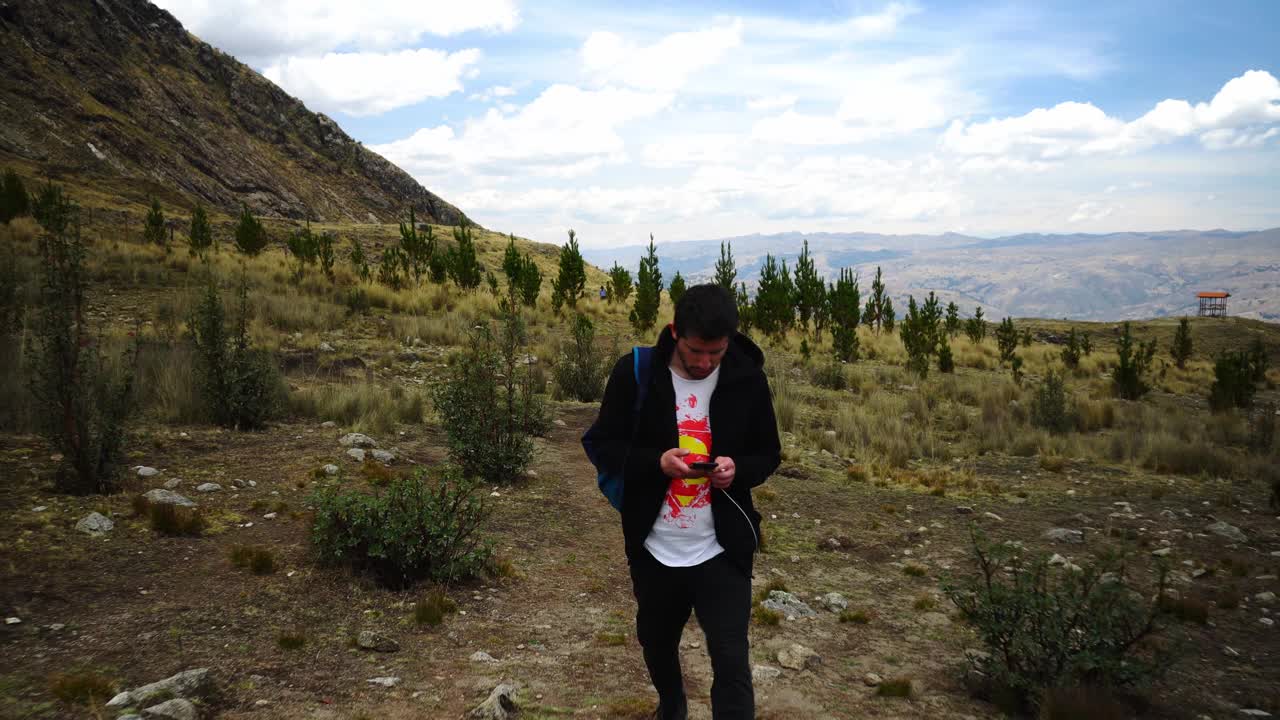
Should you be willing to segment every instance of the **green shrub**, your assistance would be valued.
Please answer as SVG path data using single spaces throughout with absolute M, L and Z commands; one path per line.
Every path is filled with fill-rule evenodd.
M 442 589 L 435 589 L 414 605 L 414 620 L 419 625 L 437 626 L 441 623 L 446 615 L 457 611 L 457 605 Z
M 1209 399 L 1210 406 L 1216 413 L 1235 407 L 1246 408 L 1251 406 L 1256 390 L 1253 378 L 1253 367 L 1248 352 L 1226 352 L 1215 359 L 1214 372 L 1214 381 L 1210 388 Z
M 1254 341 L 1248 352 L 1249 361 L 1252 372 L 1252 378 L 1254 382 L 1261 382 L 1265 380 L 1266 376 L 1266 372 L 1269 366 L 1267 351 L 1260 335 L 1254 337 Z
M 954 357 L 949 343 L 945 339 L 939 344 L 937 352 L 939 372 L 946 374 L 954 373 Z
M 1010 706 L 1002 709 L 1013 712 L 1038 707 L 1048 689 L 1076 685 L 1101 685 L 1117 687 L 1139 684 L 1151 678 L 1160 666 L 1160 659 L 1137 654 L 1137 646 L 1157 631 L 1158 606 L 1128 584 L 1123 558 L 1104 557 L 1077 572 L 1050 568 L 1045 553 L 1027 557 L 1016 547 L 988 543 L 975 532 L 973 546 L 976 574 L 960 580 L 949 579 L 942 589 L 984 641 L 988 654 L 971 654 L 970 662 L 988 685 L 979 691 Z M 1159 568 L 1154 596 L 1161 596 L 1166 586 L 1166 570 Z
M 300 630 L 289 630 L 287 631 L 281 631 L 277 636 L 277 644 L 281 649 L 290 651 L 302 649 L 306 644 L 307 639 L 305 634 Z
M 492 484 L 510 483 L 523 476 L 533 455 L 531 435 L 546 428 L 546 415 L 540 400 L 534 393 L 528 368 L 519 362 L 524 343 L 523 323 L 511 303 L 504 301 L 504 323 L 500 337 L 495 341 L 488 329 L 478 330 L 461 358 L 432 389 L 432 402 L 446 435 L 451 458 L 468 475 Z
M 0 182 L 0 224 L 7 223 L 15 217 L 31 214 L 30 198 L 20 177 L 12 169 L 6 169 Z
M 1054 688 L 1045 693 L 1040 706 L 1039 720 L 1126 720 L 1134 715 L 1108 689 L 1095 687 L 1071 687 L 1069 688 Z
M 1135 347 L 1129 323 L 1125 321 L 1117 347 L 1118 362 L 1112 377 L 1114 391 L 1118 397 L 1129 400 L 1137 400 L 1147 393 L 1150 388 L 1144 378 L 1150 366 L 1156 350 L 1156 341 L 1153 339 L 1145 343 L 1139 341 Z
M 778 626 L 782 618 L 782 613 L 765 607 L 761 605 L 757 605 L 753 608 L 752 617 L 756 624 L 764 626 Z
M 207 525 L 200 510 L 194 507 L 187 507 L 164 503 L 148 503 L 144 502 L 151 529 L 161 534 L 169 536 L 177 536 L 198 537 L 205 529 Z
M 190 222 L 189 239 L 189 251 L 191 255 L 203 257 L 213 244 L 212 232 L 207 213 L 201 204 L 197 203 L 193 210 Z
M 887 680 L 879 684 L 876 692 L 877 696 L 884 697 L 911 698 L 913 691 L 913 686 L 912 681 L 908 678 L 896 678 Z
M 849 385 L 849 380 L 845 367 L 841 362 L 833 361 L 823 364 L 814 369 L 811 374 L 811 380 L 814 385 L 836 391 L 845 390 Z
M 871 622 L 871 615 L 866 610 L 858 609 L 847 609 L 842 611 L 839 616 L 839 622 L 844 623 L 861 624 L 865 625 Z
M 197 352 L 198 360 L 197 367 L 202 379 L 202 391 L 215 423 L 234 429 L 259 429 L 278 414 L 287 392 L 278 368 L 268 352 L 251 347 L 248 335 L 249 310 L 246 281 L 242 278 L 238 293 L 239 301 L 234 327 L 228 329 L 220 293 L 212 280 L 188 323 Z
M 1065 433 L 1075 425 L 1074 412 L 1069 404 L 1063 377 L 1051 370 L 1036 390 L 1031 407 L 1031 418 L 1032 424 L 1046 429 L 1054 433 Z
M 609 369 L 606 356 L 601 346 L 596 342 L 594 326 L 588 318 L 581 314 L 576 314 L 572 327 L 571 338 L 562 344 L 559 359 L 553 370 L 553 377 L 561 397 L 570 397 L 582 402 L 595 402 L 601 397 Z
M 1061 351 L 1061 357 L 1065 366 L 1073 369 L 1079 366 L 1079 363 L 1082 352 L 1081 343 L 1081 336 L 1073 326 L 1070 330 L 1065 344 Z
M 392 479 L 384 490 L 372 495 L 327 484 L 316 491 L 311 501 L 316 510 L 311 539 L 317 555 L 324 562 L 345 563 L 372 573 L 381 583 L 394 588 L 405 588 L 422 579 L 448 583 L 474 576 L 481 572 L 493 552 L 480 531 L 486 513 L 475 484 L 453 468 L 445 468 L 430 476 L 420 469 L 414 476 Z
M 256 256 L 266 247 L 268 240 L 266 229 L 259 220 L 252 215 L 246 205 L 242 205 L 242 212 L 235 228 L 234 239 L 235 245 L 241 252 L 251 256 Z
M 254 573 L 260 575 L 270 574 L 277 569 L 277 564 L 273 553 L 268 549 L 255 546 L 248 546 L 238 545 L 233 547 L 230 553 L 231 562 L 237 567 L 250 570 Z
M 159 200 L 153 197 L 146 217 L 144 221 L 143 234 L 143 242 L 150 244 L 165 245 L 168 239 L 165 224 L 165 218 Z
M 999 350 L 1001 363 L 1012 363 L 1016 352 L 1018 341 L 1017 331 L 1011 317 L 1006 317 L 997 328 L 995 334 Z
M 63 457 L 55 475 L 55 486 L 62 491 L 76 494 L 105 493 L 116 490 L 116 471 L 123 454 L 124 424 L 132 409 L 134 369 L 137 347 L 135 341 L 115 368 L 103 353 L 101 338 L 93 335 L 86 319 L 85 296 L 87 281 L 83 265 L 86 250 L 80 234 L 80 222 L 65 220 L 76 212 L 67 200 L 60 200 L 42 209 L 49 227 L 61 228 L 45 232 L 38 242 L 42 280 L 30 347 L 30 365 L 33 371 L 32 390 L 41 412 L 43 434 Z
M 50 692 L 64 703 L 97 706 L 111 699 L 115 693 L 115 684 L 103 675 L 92 671 L 82 671 L 78 672 L 57 673 L 50 677 L 49 686 Z

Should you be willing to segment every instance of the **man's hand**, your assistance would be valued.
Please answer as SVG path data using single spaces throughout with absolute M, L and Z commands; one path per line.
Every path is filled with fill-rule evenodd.
M 685 448 L 672 448 L 662 454 L 660 461 L 660 468 L 665 475 L 670 478 L 682 478 L 686 479 L 703 477 L 705 473 L 690 468 L 682 459 L 692 451 Z
M 724 490 L 728 488 L 732 483 L 736 474 L 736 465 L 733 459 L 729 457 L 716 457 L 714 460 L 718 466 L 717 470 L 709 475 L 710 480 L 713 487 Z

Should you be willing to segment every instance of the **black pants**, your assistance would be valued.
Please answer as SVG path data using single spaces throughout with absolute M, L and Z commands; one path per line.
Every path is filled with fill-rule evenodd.
M 686 701 L 679 655 L 679 641 L 691 611 L 695 611 L 704 633 L 714 675 L 711 693 L 714 720 L 754 720 L 754 696 L 749 658 L 748 631 L 751 586 L 749 576 L 726 559 L 723 553 L 697 566 L 676 568 L 664 566 L 642 549 L 630 567 L 634 593 L 638 603 L 637 634 L 651 679 L 660 697 L 660 717 L 664 720 L 685 720 Z

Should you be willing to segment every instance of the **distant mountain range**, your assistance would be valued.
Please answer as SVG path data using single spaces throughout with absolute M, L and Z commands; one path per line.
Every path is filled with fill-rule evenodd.
M 864 293 L 879 265 L 897 308 L 905 307 L 908 294 L 919 298 L 934 290 L 945 302 L 955 301 L 967 316 L 979 305 L 988 317 L 1036 317 L 1102 321 L 1196 314 L 1198 291 L 1229 291 L 1229 314 L 1280 323 L 1280 228 L 1254 232 L 1218 230 L 1052 235 L 1026 234 L 986 239 L 951 233 L 939 235 L 885 235 L 870 233 L 786 233 L 660 244 L 657 249 L 665 282 L 678 271 L 691 282 L 710 280 L 722 241 L 731 244 L 740 278 L 753 288 L 767 252 L 786 260 L 792 269 L 806 239 L 819 272 L 832 281 L 842 267 L 853 267 L 861 276 Z M 583 250 L 588 261 L 606 270 L 616 262 L 635 271 L 645 246 Z

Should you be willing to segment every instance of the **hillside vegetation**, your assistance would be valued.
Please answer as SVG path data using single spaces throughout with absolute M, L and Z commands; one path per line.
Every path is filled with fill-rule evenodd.
M 264 222 L 267 246 L 254 256 L 235 247 L 244 218 L 215 214 L 210 249 L 188 250 L 189 212 L 158 205 L 164 220 L 83 211 L 55 229 L 37 201 L 39 221 L 21 214 L 0 228 L 0 298 L 5 312 L 0 427 L 4 439 L 0 587 L 3 610 L 0 716 L 31 718 L 115 716 L 104 700 L 180 671 L 208 667 L 216 689 L 193 698 L 207 718 L 460 717 L 507 679 L 526 717 L 646 717 L 654 708 L 638 648 L 616 514 L 598 493 L 578 440 L 595 415 L 600 375 L 631 344 L 651 343 L 673 308 L 659 244 L 650 244 L 643 281 L 586 266 L 579 281 L 563 274 L 567 249 L 443 225 Z M 761 602 L 783 590 L 815 608 L 814 618 L 757 607 L 751 633 L 761 717 L 1129 717 L 1227 716 L 1243 708 L 1279 712 L 1272 617 L 1280 551 L 1275 514 L 1280 448 L 1275 436 L 1280 330 L 1240 319 L 1190 319 L 1191 355 L 1173 358 L 1175 323 L 1104 324 L 970 317 L 915 296 L 889 314 L 890 274 L 880 294 L 845 275 L 816 290 L 808 265 L 738 299 L 765 356 L 785 451 L 780 472 L 756 492 L 766 533 L 754 580 Z M 48 420 L 64 410 L 48 381 L 51 357 L 82 358 L 78 377 L 134 378 L 118 431 L 120 458 L 96 490 L 75 486 L 74 452 Z M 60 356 L 50 350 L 50 288 L 71 287 L 48 271 L 52 247 L 83 248 L 84 301 L 70 319 L 76 349 Z M 682 645 L 697 717 L 705 718 L 710 669 L 693 627 Z M 507 291 L 509 248 L 521 271 L 536 266 L 541 282 L 531 305 Z M 117 394 L 77 403 L 107 428 Z M 436 244 L 418 278 L 409 259 L 429 227 Z M 212 395 L 208 368 L 215 354 L 233 370 Z M 581 282 L 582 297 L 556 303 L 553 289 Z M 189 496 L 196 508 L 164 504 L 159 488 Z M 1230 379 L 1236 394 L 1210 404 L 1213 385 Z M 328 274 L 315 250 L 328 244 L 336 256 Z M 115 526 L 77 527 L 93 511 Z M 1017 611 L 1020 621 L 991 623 L 994 612 Z M 998 645 L 1010 631 L 1019 648 L 1010 656 Z M 797 643 L 820 658 L 795 664 Z M 1057 625 L 1058 610 L 1074 611 L 1075 626 Z M 368 279 L 349 253 L 364 253 Z

